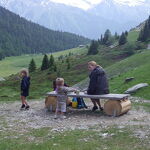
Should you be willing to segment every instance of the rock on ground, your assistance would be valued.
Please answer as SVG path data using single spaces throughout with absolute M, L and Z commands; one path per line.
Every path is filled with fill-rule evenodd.
M 149 49 L 150 51 L 150 44 L 148 44 L 147 49 Z
M 142 83 L 138 84 L 130 88 L 123 93 L 128 94 L 129 94 L 133 93 L 142 88 L 149 86 L 148 83 Z
M 1 77 L 0 78 L 0 82 L 3 81 L 5 81 L 5 79 Z

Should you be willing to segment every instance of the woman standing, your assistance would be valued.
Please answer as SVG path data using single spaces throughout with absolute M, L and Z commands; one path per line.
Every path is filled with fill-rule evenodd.
M 94 61 L 90 61 L 88 64 L 88 68 L 90 72 L 91 72 L 89 76 L 90 80 L 89 85 L 87 92 L 87 94 L 92 95 L 96 95 L 109 94 L 108 80 L 106 74 L 104 70 L 101 66 L 97 65 L 98 64 Z M 91 99 L 92 102 L 94 106 L 93 107 L 92 111 L 94 111 L 98 109 L 98 106 L 101 111 L 104 109 L 101 107 L 100 100 L 98 99 Z

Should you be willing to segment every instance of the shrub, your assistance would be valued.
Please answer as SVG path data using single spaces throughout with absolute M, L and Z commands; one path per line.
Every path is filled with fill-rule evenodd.
M 134 49 L 135 51 L 136 47 L 135 43 L 126 43 L 124 49 L 123 50 L 124 52 L 123 53 L 129 56 L 134 54 L 135 53 Z

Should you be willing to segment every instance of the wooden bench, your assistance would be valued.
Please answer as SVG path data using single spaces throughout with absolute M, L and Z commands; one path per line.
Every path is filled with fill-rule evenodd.
M 127 94 L 113 94 L 97 95 L 90 95 L 83 93 L 85 92 L 81 92 L 78 94 L 72 93 L 68 93 L 67 96 L 70 97 L 80 97 L 84 98 L 99 99 L 104 99 L 108 100 L 104 103 L 104 111 L 107 115 L 112 116 L 118 116 L 122 114 L 127 113 L 131 108 L 131 101 L 127 98 L 131 95 Z M 62 95 L 58 95 L 55 91 L 51 92 L 48 92 L 46 95 L 49 97 L 55 97 L 60 96 Z

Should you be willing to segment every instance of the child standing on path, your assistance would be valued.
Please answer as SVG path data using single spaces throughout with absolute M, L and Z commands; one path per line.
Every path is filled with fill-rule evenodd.
M 27 69 L 22 69 L 20 72 L 21 78 L 22 76 L 21 85 L 21 97 L 22 105 L 20 109 L 23 110 L 28 110 L 30 107 L 27 102 L 26 97 L 29 96 L 29 91 L 30 83 L 30 79 L 29 74 Z
M 64 119 L 67 117 L 63 114 L 66 112 L 66 107 L 67 97 L 68 99 L 67 94 L 67 92 L 77 92 L 78 90 L 72 88 L 66 87 L 64 85 L 64 79 L 62 78 L 57 78 L 56 81 L 56 90 L 57 94 L 61 95 L 59 96 L 57 96 L 57 103 L 55 115 L 55 119 L 56 119 L 59 117 L 57 116 L 59 112 L 61 114 L 61 118 Z

